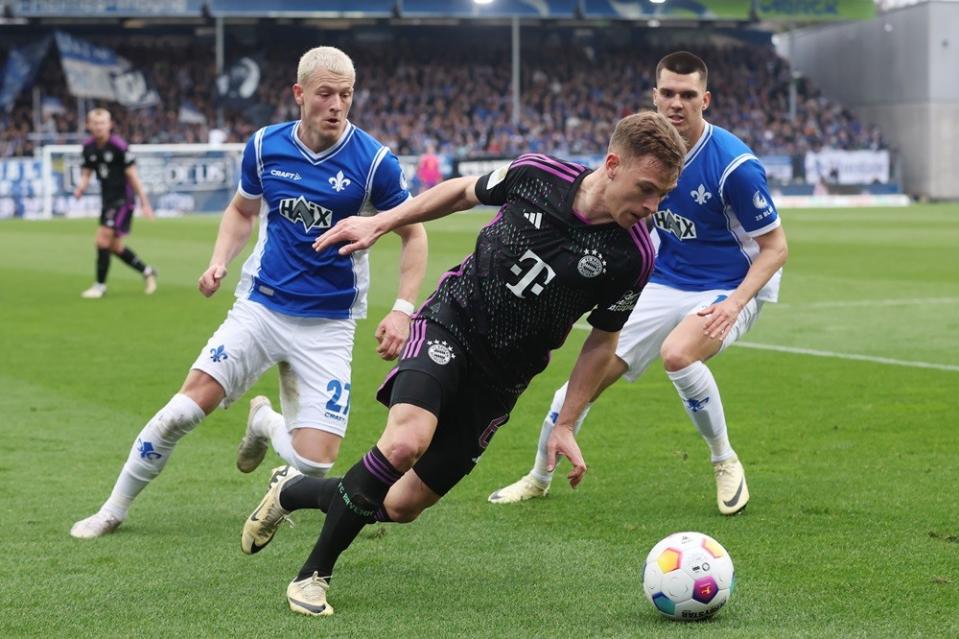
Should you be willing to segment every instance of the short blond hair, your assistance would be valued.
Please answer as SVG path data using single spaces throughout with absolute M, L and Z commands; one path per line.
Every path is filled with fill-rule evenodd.
M 106 109 L 101 107 L 97 107 L 89 111 L 86 116 L 88 120 L 94 117 L 101 116 L 105 116 L 112 121 L 112 116 L 110 111 Z
M 665 167 L 678 175 L 683 165 L 686 152 L 685 143 L 673 125 L 663 116 L 653 111 L 645 111 L 627 116 L 618 122 L 610 139 L 609 152 L 621 153 L 625 159 L 637 159 L 643 156 L 651 156 Z
M 355 79 L 355 69 L 351 58 L 338 48 L 327 46 L 322 46 L 311 49 L 302 55 L 299 61 L 297 71 L 297 82 L 302 85 L 318 69 L 323 69 L 336 74 L 350 77 Z

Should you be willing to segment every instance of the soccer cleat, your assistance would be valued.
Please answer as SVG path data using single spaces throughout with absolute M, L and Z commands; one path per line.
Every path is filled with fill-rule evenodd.
M 245 521 L 241 536 L 241 549 L 244 554 L 255 554 L 264 548 L 273 538 L 280 524 L 284 519 L 291 522 L 288 517 L 290 512 L 281 507 L 279 497 L 280 493 L 284 485 L 291 480 L 304 476 L 297 470 L 289 466 L 284 466 L 273 469 L 269 489 L 257 507 Z
M 720 512 L 724 515 L 734 515 L 745 508 L 749 499 L 749 493 L 745 478 L 743 467 L 737 456 L 727 460 L 713 464 L 717 488 L 717 504 Z
M 81 297 L 85 299 L 99 299 L 105 296 L 106 290 L 106 284 L 94 283 L 92 286 L 81 293 Z
M 496 504 L 503 504 L 516 503 L 535 498 L 544 497 L 549 493 L 550 482 L 543 483 L 533 477 L 531 473 L 524 476 L 516 482 L 494 492 L 488 497 L 488 502 Z
M 265 396 L 260 395 L 251 399 L 246 431 L 238 446 L 236 458 L 236 466 L 241 472 L 249 473 L 256 469 L 262 462 L 268 449 L 268 438 L 258 432 L 254 425 L 255 414 L 263 407 L 271 407 L 271 401 Z
M 313 616 L 329 616 L 333 614 L 333 608 L 327 602 L 326 595 L 329 585 L 326 579 L 320 577 L 315 571 L 312 576 L 298 581 L 293 581 L 288 585 L 287 594 L 290 609 L 301 614 Z
M 112 533 L 124 521 L 111 514 L 101 510 L 94 514 L 73 524 L 70 531 L 71 536 L 78 539 L 91 539 L 103 536 Z
M 151 295 L 155 293 L 157 289 L 157 272 L 153 267 L 147 266 L 143 273 L 144 281 L 144 291 L 146 295 Z

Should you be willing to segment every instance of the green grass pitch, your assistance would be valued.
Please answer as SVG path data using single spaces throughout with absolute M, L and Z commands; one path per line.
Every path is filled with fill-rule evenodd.
M 579 490 L 558 481 L 547 499 L 510 507 L 488 505 L 486 495 L 527 470 L 551 393 L 566 377 L 586 332 L 579 329 L 530 388 L 471 476 L 412 526 L 371 526 L 342 558 L 330 597 L 337 614 L 329 619 L 302 618 L 286 609 L 285 588 L 311 547 L 322 522 L 319 512 L 299 512 L 266 552 L 247 558 L 239 550 L 240 525 L 262 495 L 273 456 L 252 476 L 234 470 L 234 452 L 246 420 L 246 399 L 261 392 L 277 398 L 276 374 L 271 372 L 233 409 L 217 412 L 180 444 L 165 472 L 145 491 L 116 535 L 88 542 L 69 538 L 70 525 L 103 503 L 141 425 L 175 392 L 200 348 L 226 314 L 242 259 L 236 261 L 223 291 L 209 301 L 196 293 L 195 280 L 207 264 L 219 221 L 214 215 L 136 223 L 129 245 L 159 270 L 159 292 L 145 298 L 139 276 L 115 259 L 107 298 L 94 302 L 78 296 L 93 280 L 95 220 L 0 222 L 0 505 L 4 543 L 0 557 L 0 637 L 710 637 L 957 637 L 959 627 L 959 207 L 940 205 L 895 209 L 784 211 L 791 252 L 778 305 L 767 306 L 752 333 L 711 364 L 722 391 L 733 442 L 747 470 L 753 501 L 740 517 L 718 515 L 707 451 L 658 365 L 635 384 L 616 384 L 595 408 L 579 440 L 591 469 Z M 707 532 L 726 546 L 735 561 L 738 587 L 727 607 L 713 620 L 685 625 L 662 619 L 642 597 L 641 570 L 646 553 L 659 538 L 681 529 Z M 350 429 L 336 471 L 347 469 L 379 436 L 387 413 L 372 397 L 389 366 L 373 354 L 372 330 L 393 301 L 398 243 L 392 235 L 374 249 L 370 317 L 358 326 Z M 421 300 L 444 271 L 470 252 L 475 231 L 489 216 L 468 214 L 430 223 L 430 270 Z

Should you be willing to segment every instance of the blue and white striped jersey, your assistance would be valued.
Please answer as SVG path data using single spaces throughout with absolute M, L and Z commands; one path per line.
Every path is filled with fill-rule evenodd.
M 248 142 L 243 154 L 239 194 L 248 199 L 262 197 L 259 236 L 253 252 L 244 264 L 235 295 L 261 303 L 273 310 L 287 315 L 339 319 L 365 317 L 369 272 L 367 251 L 360 251 L 347 256 L 338 255 L 336 246 L 317 254 L 312 247 L 315 239 L 342 219 L 354 215 L 368 215 L 395 207 L 410 197 L 402 170 L 395 155 L 375 139 L 349 122 L 339 140 L 321 153 L 313 153 L 297 136 L 299 120 L 265 127 L 256 132 Z
M 760 248 L 753 238 L 769 232 L 781 224 L 767 186 L 765 169 L 749 148 L 733 134 L 707 122 L 700 140 L 687 154 L 677 187 L 663 200 L 653 219 L 660 241 L 655 270 L 650 281 L 686 291 L 700 291 L 716 289 L 734 289 L 741 283 Z M 781 270 L 770 279 L 756 297 L 761 300 L 777 301 Z

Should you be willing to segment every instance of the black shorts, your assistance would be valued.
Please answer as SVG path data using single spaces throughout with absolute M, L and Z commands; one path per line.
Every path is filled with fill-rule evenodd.
M 475 367 L 466 352 L 444 327 L 418 317 L 411 323 L 411 336 L 396 368 L 391 371 L 377 393 L 377 399 L 388 407 L 400 403 L 408 403 L 432 412 L 438 419 L 437 429 L 426 451 L 413 467 L 420 479 L 438 495 L 444 495 L 474 468 L 496 431 L 506 423 L 517 398 L 516 394 L 506 392 Z
M 115 232 L 116 236 L 124 236 L 129 234 L 131 226 L 135 204 L 134 200 L 126 198 L 108 199 L 104 198 L 99 223 L 100 225 L 111 229 Z

